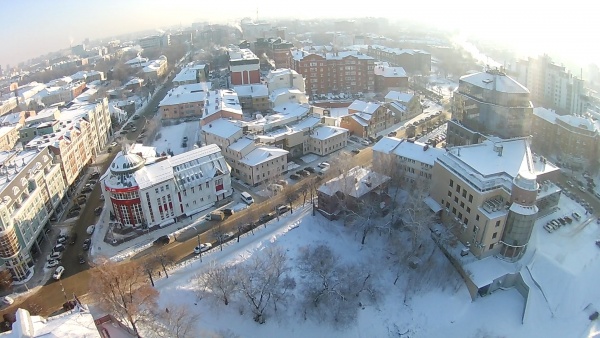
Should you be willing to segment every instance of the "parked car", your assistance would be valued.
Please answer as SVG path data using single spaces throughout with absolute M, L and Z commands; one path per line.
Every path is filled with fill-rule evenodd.
M 276 183 L 283 186 L 289 185 L 288 184 L 287 180 L 283 179 L 281 179 L 276 182 Z
M 205 219 L 208 221 L 223 221 L 225 218 L 225 216 L 224 212 L 220 211 L 213 211 L 211 212 L 205 216 Z
M 259 224 L 263 224 L 275 218 L 276 214 L 273 212 L 270 213 L 261 215 L 259 218 Z
M 90 178 L 95 179 L 99 178 L 100 175 L 99 172 L 95 172 L 91 174 L 90 177 Z M 115 144 L 116 146 L 116 142 L 112 142 Z
M 83 193 L 91 193 L 92 191 L 93 190 L 91 186 L 87 186 L 89 187 L 85 187 L 80 191 Z
M 86 262 L 83 255 L 81 254 L 79 254 L 78 257 L 79 264 L 85 264 Z
M 305 170 L 299 170 L 301 171 L 296 172 L 300 175 L 304 177 L 306 177 L 310 176 L 310 172 Z
M 266 189 L 272 192 L 277 193 L 283 191 L 284 187 L 278 184 L 269 184 Z
M 575 220 L 579 220 L 578 221 L 582 218 L 581 217 L 577 212 L 574 212 L 572 214 L 573 218 L 575 218 Z
M 96 208 L 95 207 L 94 214 L 97 216 L 99 216 L 101 213 L 103 209 L 103 208 L 104 207 L 100 206 Z
M 70 209 L 69 211 L 71 212 L 74 211 L 80 211 L 81 209 L 81 207 L 77 204 L 75 205 L 73 205 Z
M 93 233 L 95 229 L 95 225 L 90 225 L 86 230 L 87 234 L 89 235 L 93 234 Z
M 223 242 L 235 236 L 234 232 L 228 232 L 222 235 L 222 240 Z
M 65 246 L 62 244 L 57 244 L 57 246 L 56 244 L 52 250 L 54 252 L 61 252 L 65 250 Z
M 131 118 L 134 120 L 136 120 L 140 118 L 140 116 L 136 114 L 137 115 L 135 115 Z
M 14 303 L 14 299 L 13 299 L 9 296 L 6 296 L 2 297 L 2 303 L 4 303 L 6 305 L 10 305 Z
M 91 244 L 91 238 L 90 240 L 89 238 L 85 240 L 82 246 L 82 249 L 85 251 L 87 251 L 89 248 Z
M 202 252 L 204 252 L 212 248 L 212 244 L 210 243 L 204 243 L 199 246 L 197 246 L 194 248 L 194 252 L 195 254 L 199 254 Z
M 69 243 L 69 244 L 73 245 L 76 244 L 77 238 L 78 237 L 77 233 L 73 233 L 71 237 L 71 239 Z
M 295 180 L 300 180 L 301 178 L 301 176 L 297 174 L 291 174 L 290 177 L 290 179 Z
M 358 149 L 352 149 L 351 152 L 355 154 L 359 154 L 360 152 L 360 150 Z
M 393 132 L 388 133 L 388 137 L 394 137 L 398 134 L 397 133 L 396 131 L 391 131 Z
M 62 275 L 64 272 L 65 268 L 62 266 L 58 266 L 53 275 L 53 278 L 56 280 L 60 279 Z
M 234 209 L 230 208 L 224 208 L 226 209 L 222 209 L 223 214 L 226 216 L 230 216 L 234 214 L 235 213 Z
M 77 210 L 72 210 L 74 211 L 70 211 L 67 215 L 67 218 L 71 218 L 79 216 L 79 211 Z
M 276 209 L 278 214 L 281 215 L 290 210 L 290 209 L 289 205 L 278 205 Z
M 47 256 L 47 260 L 49 261 L 53 260 L 57 260 L 61 258 L 62 256 L 62 252 L 52 252 L 51 254 Z
M 330 164 L 327 162 L 323 162 L 319 163 L 318 167 L 322 168 L 329 167 L 330 167 Z
M 57 244 L 63 244 L 68 240 L 66 239 L 68 238 L 59 236 L 57 239 Z
M 304 170 L 310 173 L 315 173 L 316 171 L 316 169 L 312 167 L 308 167 L 304 168 Z
M 45 268 L 48 269 L 58 266 L 60 263 L 61 262 L 57 259 L 51 259 L 50 261 L 49 259 L 45 265 Z
M 175 239 L 173 235 L 164 235 L 159 237 L 152 243 L 155 245 L 165 245 L 169 244 L 175 240 Z

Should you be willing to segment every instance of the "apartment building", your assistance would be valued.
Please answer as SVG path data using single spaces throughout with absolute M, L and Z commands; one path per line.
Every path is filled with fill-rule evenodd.
M 50 84 L 45 88 L 40 91 L 32 97 L 32 99 L 42 103 L 47 107 L 57 103 L 62 103 L 69 102 L 82 93 L 86 87 L 86 83 L 82 81 L 76 82 L 71 82 L 58 85 Z
M 478 144 L 453 147 L 436 158 L 432 173 L 432 188 L 430 193 L 433 200 L 438 203 L 443 223 L 470 251 L 476 258 L 482 258 L 492 255 L 497 255 L 509 261 L 515 261 L 522 257 L 526 250 L 535 221 L 539 214 L 544 214 L 556 206 L 560 196 L 560 189 L 550 182 L 559 174 L 559 169 L 545 159 L 532 153 L 530 147 L 528 138 L 517 138 L 505 140 L 493 138 Z
M 345 92 L 350 93 L 369 92 L 373 92 L 375 88 L 375 76 L 374 71 L 375 63 L 375 59 L 359 51 L 336 51 L 330 52 L 318 50 L 314 48 L 310 48 L 305 50 L 295 50 L 291 51 L 290 67 L 303 76 L 306 80 L 306 93 L 310 95 L 323 94 L 334 92 Z
M 420 142 L 413 142 L 408 140 L 388 137 L 384 137 L 372 147 L 373 153 L 373 170 L 380 173 L 402 180 L 407 183 L 412 183 L 420 184 L 429 187 L 432 177 L 432 170 L 436 159 L 444 153 L 445 149 L 436 148 Z
M 229 60 L 230 82 L 232 86 L 239 85 L 258 84 L 261 82 L 260 75 L 260 60 L 253 52 L 248 49 L 241 49 L 236 46 L 229 46 L 228 50 Z
M 431 70 L 431 54 L 421 50 L 411 49 L 391 48 L 380 45 L 363 45 L 355 47 L 363 53 L 383 62 L 387 62 L 391 65 L 401 67 L 409 73 L 412 74 L 428 74 Z
M 159 35 L 153 35 L 149 36 L 139 39 L 138 43 L 139 43 L 140 47 L 144 49 L 156 49 L 163 48 L 170 45 L 170 35 L 167 33 Z
M 142 68 L 145 80 L 150 81 L 157 81 L 165 76 L 167 72 L 168 68 L 168 64 L 167 57 L 162 54 L 158 59 L 147 62 Z
M 306 93 L 305 82 L 304 77 L 294 70 L 287 68 L 278 68 L 278 69 L 269 71 L 268 75 L 266 77 L 265 81 L 268 88 L 269 94 L 270 94 L 277 90 L 282 89 L 296 89 L 303 93 Z
M 43 229 L 50 227 L 49 220 L 55 211 L 60 212 L 63 206 L 61 202 L 65 194 L 67 186 L 62 174 L 60 165 L 48 147 L 36 149 L 28 149 L 21 151 L 5 151 L 0 153 L 0 261 L 10 272 L 14 281 L 18 282 L 28 279 L 33 273 L 34 255 L 41 252 L 40 243 L 48 239 Z
M 226 152 L 227 162 L 232 166 L 232 175 L 240 179 L 251 186 L 256 186 L 280 177 L 287 171 L 288 160 L 287 162 L 288 151 L 280 148 L 268 146 L 256 143 L 253 137 L 249 136 L 245 136 L 229 146 Z
M 583 114 L 586 110 L 587 95 L 586 93 L 584 80 L 570 73 L 564 66 L 554 63 L 548 55 L 544 55 L 536 58 L 530 58 L 518 62 L 516 66 L 519 80 L 526 85 L 531 92 L 531 100 L 540 105 L 557 111 L 560 115 L 569 114 Z
M 362 138 L 377 137 L 377 133 L 378 133 L 394 124 L 393 116 L 385 106 L 381 104 L 373 102 L 367 102 L 359 100 L 355 100 L 348 108 L 348 113 L 350 114 L 341 117 L 340 126 L 341 127 L 349 130 L 351 134 Z
M 533 106 L 530 100 L 529 90 L 500 70 L 487 70 L 489 71 L 462 76 L 459 81 L 459 88 L 453 93 L 452 112 L 452 120 L 448 122 L 447 139 L 447 145 L 461 145 L 468 144 L 476 138 L 465 130 L 485 135 L 493 135 L 505 138 L 528 136 L 531 132 L 531 122 L 533 114 Z
M 12 126 L 4 126 L 0 127 L 0 151 L 8 151 L 12 150 L 20 138 L 19 130 L 21 127 L 20 123 Z
M 217 202 L 232 195 L 230 170 L 218 146 L 210 145 L 170 157 L 159 157 L 155 148 L 136 144 L 126 148 L 117 155 L 111 164 L 108 171 L 102 175 L 100 179 L 103 194 L 117 220 L 124 226 L 143 229 L 156 225 L 165 226 L 174 223 L 176 219 L 192 215 L 214 206 Z
M 320 126 L 311 130 L 310 136 L 308 139 L 308 146 L 309 152 L 322 156 L 327 155 L 344 148 L 347 144 L 349 131 L 347 129 L 331 126 Z
M 91 71 L 79 71 L 69 77 L 74 80 L 73 81 L 77 82 L 81 81 L 86 83 L 87 84 L 88 84 L 95 81 L 102 81 L 106 80 L 105 74 L 102 72 L 94 70 L 89 70 Z
M 541 107 L 535 107 L 533 111 L 532 131 L 533 135 L 532 146 L 542 153 L 556 156 L 573 166 L 582 168 L 597 161 L 599 148 L 600 136 L 600 124 L 589 116 L 579 115 L 559 115 L 556 111 Z
M 375 92 L 386 93 L 392 90 L 404 90 L 409 88 L 407 72 L 401 67 L 394 67 L 390 66 L 387 62 L 377 62 L 374 69 L 375 81 Z
M 90 103 L 73 105 L 66 109 L 60 111 L 60 117 L 55 121 L 41 123 L 35 126 L 35 137 L 24 146 L 25 149 L 39 149 L 48 147 L 60 164 L 67 185 L 71 186 L 82 171 L 108 143 L 108 139 L 112 132 L 110 115 L 108 107 L 108 102 L 106 98 L 94 103 Z

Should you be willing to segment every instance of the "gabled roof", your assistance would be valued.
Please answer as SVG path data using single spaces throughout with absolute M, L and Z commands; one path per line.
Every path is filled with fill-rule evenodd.
M 390 180 L 390 177 L 361 167 L 354 167 L 347 172 L 339 176 L 328 181 L 319 187 L 318 191 L 329 196 L 332 196 L 338 192 L 351 196 L 355 198 L 359 198 L 370 192 Z

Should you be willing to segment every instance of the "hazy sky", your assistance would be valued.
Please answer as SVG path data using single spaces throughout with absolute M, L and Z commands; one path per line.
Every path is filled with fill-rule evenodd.
M 279 16 L 300 18 L 333 17 L 384 16 L 392 20 L 409 18 L 442 28 L 457 30 L 469 34 L 484 35 L 490 39 L 507 42 L 525 52 L 538 54 L 544 51 L 581 62 L 584 66 L 591 62 L 600 62 L 600 45 L 598 41 L 600 4 L 591 1 L 573 0 L 557 5 L 551 2 L 535 0 L 507 0 L 496 2 L 484 2 L 477 0 L 435 0 L 407 2 L 397 0 L 376 2 L 307 0 L 295 2 L 268 0 L 231 0 L 227 1 L 195 0 L 103 0 L 99 1 L 81 0 L 0 0 L 0 64 L 4 67 L 52 51 L 80 43 L 86 38 L 94 39 L 181 23 L 186 26 L 195 21 L 224 22 L 234 22 L 246 16 L 254 18 L 258 7 L 260 17 L 272 17 Z

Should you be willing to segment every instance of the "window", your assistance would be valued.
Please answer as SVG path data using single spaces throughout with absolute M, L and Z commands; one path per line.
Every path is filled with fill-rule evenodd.
M 470 203 L 473 201 L 473 195 L 469 194 L 469 199 L 468 199 Z
M 466 209 L 467 213 L 470 213 L 471 211 L 470 207 L 467 207 Z
M 454 198 L 454 202 L 457 203 L 458 203 L 458 198 L 456 195 Z
M 497 221 L 495 226 L 498 227 L 500 226 L 500 222 L 502 221 L 499 220 Z
M 459 212 L 458 217 L 460 219 L 462 219 L 462 214 L 463 213 Z
M 492 243 L 491 245 L 490 243 L 489 250 L 492 250 L 494 246 L 494 243 Z
M 465 209 L 464 208 L 464 202 L 461 201 L 460 204 L 461 208 Z
M 480 218 L 478 214 L 476 216 L 476 221 L 479 221 Z
M 452 213 L 455 214 L 456 214 L 456 208 L 453 207 L 452 209 Z
M 497 232 L 495 232 L 492 237 L 492 239 L 495 239 L 497 236 Z
M 465 198 L 466 198 L 466 196 L 467 192 L 464 188 L 462 192 L 462 197 Z
M 456 191 L 456 192 L 460 193 L 461 189 L 461 186 L 457 184 Z
M 448 191 L 448 197 L 451 197 L 452 194 L 451 191 Z
M 450 204 L 449 202 L 446 202 L 446 206 L 445 204 L 446 208 L 449 208 Z

